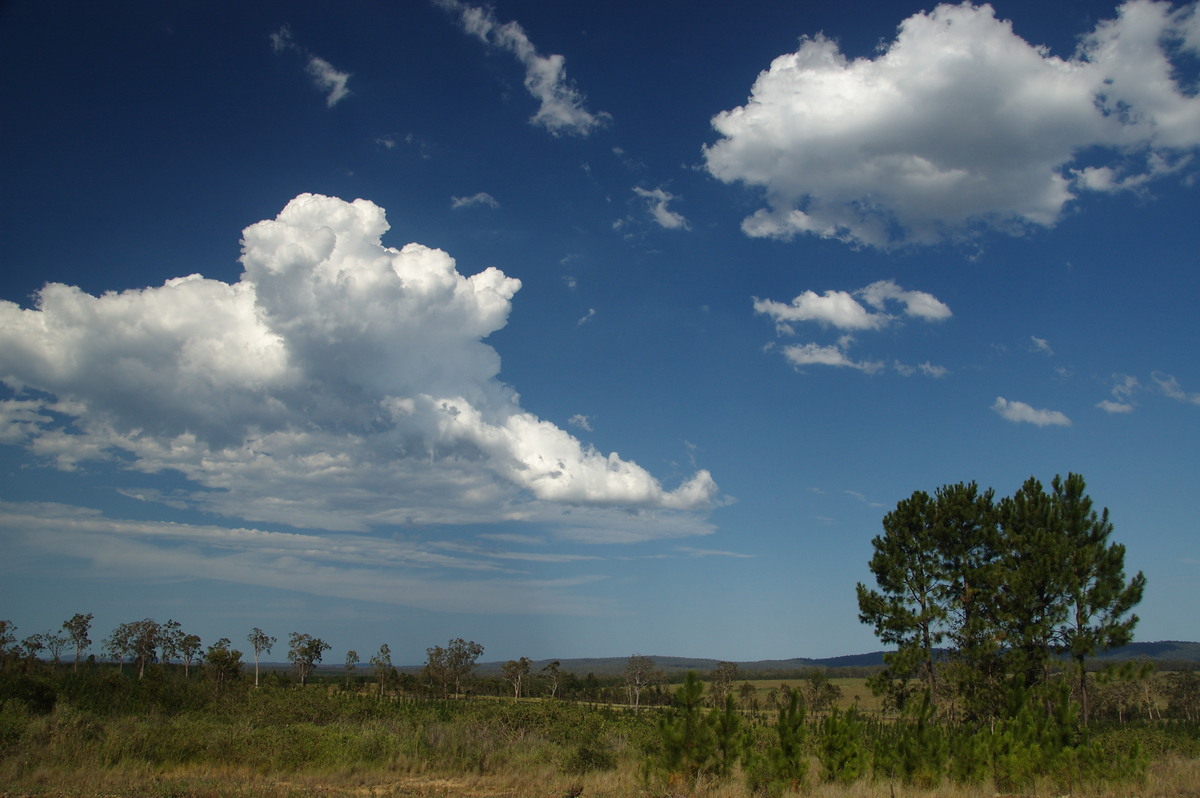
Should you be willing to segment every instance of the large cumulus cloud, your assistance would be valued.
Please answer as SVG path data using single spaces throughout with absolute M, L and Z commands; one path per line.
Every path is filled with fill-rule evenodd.
M 787 238 L 804 233 L 882 248 L 960 238 L 987 226 L 1013 233 L 1057 223 L 1067 203 L 1083 192 L 1137 189 L 1156 177 L 1185 167 L 1200 142 L 1200 101 L 1193 86 L 1180 84 L 1173 61 L 1200 53 L 1200 17 L 1194 4 L 1175 10 L 1167 3 L 1132 0 L 1083 38 L 1075 55 L 1065 60 L 1023 40 L 986 5 L 942 5 L 904 20 L 894 41 L 874 58 L 849 59 L 825 36 L 805 37 L 796 52 L 780 56 L 755 81 L 747 104 L 716 115 L 712 124 L 722 138 L 704 150 L 707 169 L 718 179 L 762 188 L 768 205 L 743 221 L 743 230 L 751 236 Z
M 499 381 L 500 357 L 483 339 L 505 325 L 520 282 L 493 268 L 464 277 L 448 254 L 415 243 L 396 250 L 380 243 L 388 225 L 381 207 L 305 193 L 291 201 L 277 217 L 244 230 L 241 281 L 231 284 L 194 275 L 169 280 L 162 286 L 93 296 L 61 283 L 44 286 L 33 309 L 0 302 L 0 379 L 15 393 L 0 409 L 0 440 L 22 441 L 67 469 L 84 460 L 117 457 L 136 470 L 181 472 L 200 489 L 172 499 L 236 517 L 311 527 L 362 530 L 389 524 L 565 519 L 569 514 L 572 537 L 602 540 L 611 524 L 613 539 L 629 540 L 684 533 L 687 523 L 646 518 L 707 509 L 717 497 L 717 487 L 706 470 L 670 491 L 644 469 L 614 454 L 604 455 L 559 428 L 522 410 L 513 389 Z

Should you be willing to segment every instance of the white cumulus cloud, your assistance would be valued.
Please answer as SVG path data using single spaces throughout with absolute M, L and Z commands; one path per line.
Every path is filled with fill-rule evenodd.
M 1169 3 L 1131 0 L 1082 39 L 1077 52 L 1065 59 L 1021 39 L 988 5 L 941 5 L 903 20 L 896 37 L 873 58 L 849 59 L 824 35 L 803 38 L 797 51 L 777 57 L 757 78 L 745 105 L 718 114 L 711 122 L 721 138 L 703 150 L 707 168 L 718 179 L 762 188 L 767 206 L 742 222 L 747 235 L 784 238 L 807 233 L 880 248 L 964 238 L 986 227 L 1013 233 L 1056 224 L 1066 205 L 1081 192 L 1140 187 L 1149 179 L 1185 168 L 1200 142 L 1200 96 L 1180 83 L 1176 64 L 1200 51 L 1195 3 L 1175 10 Z M 1090 163 L 1078 162 L 1085 151 Z
M 520 24 L 514 21 L 500 23 L 490 8 L 471 5 L 460 0 L 432 0 L 436 5 L 457 16 L 465 32 L 476 37 L 485 44 L 507 52 L 514 56 L 525 69 L 525 89 L 540 103 L 538 111 L 530 118 L 530 123 L 542 127 L 555 135 L 567 133 L 585 136 L 608 122 L 609 115 L 603 112 L 593 113 L 586 109 L 584 97 L 566 77 L 564 56 L 556 54 L 546 56 L 540 55 Z
M 660 226 L 666 229 L 689 229 L 689 223 L 681 214 L 668 208 L 668 203 L 677 197 L 661 188 L 651 190 L 635 187 L 634 191 L 637 196 L 647 200 L 652 218 Z
M 807 289 L 787 303 L 754 298 L 754 310 L 775 320 L 777 334 L 793 335 L 795 323 L 814 322 L 823 327 L 852 332 L 879 330 L 895 322 L 898 317 L 888 312 L 892 305 L 899 304 L 901 315 L 927 321 L 941 321 L 952 317 L 950 308 L 928 292 L 906 290 L 891 280 L 881 280 L 855 291 L 826 290 L 822 295 Z M 796 368 L 812 365 L 847 367 L 874 374 L 886 368 L 882 360 L 853 360 L 846 351 L 854 342 L 854 337 L 846 332 L 832 346 L 813 343 L 786 346 L 783 350 L 784 357 Z M 917 367 L 895 362 L 892 369 L 905 376 L 919 373 L 936 378 L 946 375 L 947 369 L 926 362 Z
M 1024 402 L 1008 400 L 998 396 L 992 406 L 992 410 L 999 414 L 1002 418 L 1015 423 L 1029 423 L 1039 427 L 1050 426 L 1071 426 L 1071 421 L 1067 416 L 1059 411 L 1035 408 Z
M 717 485 L 703 469 L 672 491 L 635 463 L 596 450 L 552 424 L 522 410 L 515 392 L 497 379 L 501 358 L 483 339 L 505 325 L 520 282 L 493 268 L 465 277 L 447 253 L 413 243 L 398 249 L 381 244 L 388 225 L 381 207 L 305 193 L 292 200 L 276 218 L 252 225 L 243 232 L 243 277 L 234 284 L 192 275 L 169 280 L 161 286 L 92 296 L 71 285 L 47 284 L 32 309 L 0 301 L 0 379 L 15 395 L 0 405 L 0 440 L 24 440 L 33 451 L 67 468 L 87 459 L 118 458 L 137 472 L 181 472 L 196 488 L 182 499 L 197 507 L 231 516 L 316 528 L 366 530 L 376 526 L 518 519 L 559 523 L 569 514 L 573 537 L 598 540 L 643 513 L 659 513 L 659 523 L 639 517 L 637 531 L 614 531 L 625 540 L 684 534 L 685 525 L 665 520 L 672 512 L 705 510 L 717 500 Z
M 927 321 L 939 321 L 949 318 L 952 314 L 948 306 L 929 293 L 905 290 L 891 280 L 876 282 L 854 292 L 828 290 L 820 295 L 808 289 L 788 303 L 771 300 L 754 299 L 755 311 L 771 317 L 780 325 L 787 325 L 793 322 L 811 321 L 845 330 L 873 330 L 882 328 L 893 321 L 894 317 L 886 312 L 888 302 L 897 302 L 903 305 L 903 314 Z M 859 302 L 860 298 L 874 310 L 870 310 Z

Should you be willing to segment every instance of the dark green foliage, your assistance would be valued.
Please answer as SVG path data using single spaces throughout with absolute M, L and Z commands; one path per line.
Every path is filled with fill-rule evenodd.
M 716 743 L 713 726 L 703 712 L 704 685 L 697 677 L 694 671 L 689 671 L 684 682 L 675 693 L 675 705 L 658 720 L 659 742 L 649 761 L 651 771 L 666 775 L 668 779 L 678 779 L 693 785 L 701 776 L 713 772 Z
M 747 749 L 744 768 L 748 787 L 752 793 L 776 796 L 786 791 L 795 792 L 803 788 L 809 765 L 804 749 L 807 736 L 805 712 L 798 693 L 788 689 L 776 720 L 774 744 L 766 746 L 765 750 Z
M 864 736 L 865 724 L 854 709 L 844 712 L 836 708 L 821 722 L 821 732 L 818 747 L 818 754 L 822 767 L 822 777 L 825 781 L 846 784 L 852 783 L 867 773 L 869 765 L 869 756 Z
M 873 626 L 880 640 L 897 648 L 885 655 L 886 669 L 872 680 L 872 688 L 887 695 L 889 706 L 902 711 L 914 694 L 913 678 L 920 681 L 933 702 L 949 704 L 969 720 L 993 722 L 1010 680 L 1029 690 L 1049 681 L 1057 655 L 1072 658 L 1084 726 L 1090 713 L 1086 659 L 1099 651 L 1129 643 L 1137 617 L 1130 612 L 1142 597 L 1146 580 L 1140 573 L 1127 582 L 1123 571 L 1124 547 L 1108 541 L 1112 531 L 1107 510 L 1097 513 L 1081 476 L 1070 473 L 1065 480 L 1055 476 L 1049 493 L 1032 477 L 1012 496 L 995 503 L 993 490 L 980 490 L 974 482 L 943 486 L 932 497 L 919 490 L 883 518 L 884 535 L 873 538 L 874 554 L 869 563 L 878 589 L 857 585 L 860 620 Z
M 929 789 L 940 785 L 950 755 L 946 732 L 935 720 L 930 700 L 926 695 L 919 705 L 894 723 L 883 729 L 874 730 L 877 741 L 875 749 L 875 772 L 891 779 L 898 778 L 905 784 Z

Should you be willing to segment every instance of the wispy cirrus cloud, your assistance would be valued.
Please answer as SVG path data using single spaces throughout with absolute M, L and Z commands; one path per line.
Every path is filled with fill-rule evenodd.
M 82 565 L 89 575 L 121 579 L 192 579 L 201 573 L 204 579 L 298 591 L 319 596 L 359 600 L 438 611 L 528 615 L 532 608 L 545 615 L 594 615 L 604 613 L 610 602 L 575 591 L 607 578 L 597 574 L 535 576 L 505 561 L 562 564 L 600 559 L 583 555 L 496 552 L 469 546 L 438 546 L 400 538 L 311 531 L 291 532 L 115 518 L 96 510 L 62 504 L 0 501 L 0 532 L 10 553 L 65 556 L 66 570 Z
M 313 54 L 296 43 L 291 32 L 290 26 L 284 25 L 270 36 L 273 51 L 277 54 L 292 52 L 299 54 L 306 59 L 305 72 L 311 77 L 316 88 L 326 94 L 326 105 L 331 108 L 350 94 L 347 84 L 351 75 L 337 69 L 325 59 Z
M 479 192 L 473 195 L 461 197 L 457 196 L 452 196 L 451 201 L 451 208 L 455 210 L 477 206 L 483 206 L 495 209 L 500 207 L 500 203 L 490 194 L 486 192 Z
M 1170 398 L 1192 404 L 1200 405 L 1200 392 L 1188 392 L 1184 390 L 1176 378 L 1172 375 L 1155 371 L 1152 376 L 1162 393 Z
M 456 16 L 464 31 L 487 45 L 511 53 L 525 69 L 524 87 L 540 104 L 538 110 L 530 119 L 530 123 L 544 128 L 554 135 L 569 134 L 586 136 L 609 121 L 609 114 L 602 112 L 594 113 L 586 109 L 584 97 L 566 77 L 565 58 L 561 55 L 540 55 L 520 24 L 514 21 L 499 23 L 491 8 L 471 5 L 460 0 L 433 0 L 435 5 Z

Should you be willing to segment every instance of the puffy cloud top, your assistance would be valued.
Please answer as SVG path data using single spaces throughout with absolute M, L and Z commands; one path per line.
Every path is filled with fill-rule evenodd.
M 370 202 L 304 194 L 293 199 L 275 219 L 254 224 L 243 231 L 243 278 L 233 285 L 191 274 L 156 287 L 93 296 L 61 283 L 44 286 L 34 310 L 0 301 L 0 379 L 20 396 L 0 404 L 3 441 L 22 440 L 68 469 L 80 460 L 121 454 L 144 472 L 176 469 L 203 488 L 187 499 L 217 512 L 305 526 L 361 530 L 383 524 L 554 518 L 574 507 L 701 511 L 717 498 L 717 486 L 704 470 L 671 492 L 634 462 L 597 452 L 563 430 L 522 410 L 512 389 L 497 380 L 500 356 L 482 340 L 505 325 L 520 282 L 493 268 L 464 277 L 449 254 L 414 243 L 398 249 L 380 243 L 388 227 L 383 209 Z M 664 534 L 680 534 L 678 526 L 663 524 Z M 655 537 L 652 527 L 634 536 Z M 592 516 L 599 527 L 613 520 Z
M 746 105 L 719 113 L 711 122 L 722 138 L 704 151 L 708 171 L 720 180 L 763 187 L 768 206 L 744 220 L 743 231 L 752 236 L 788 238 L 804 232 L 882 249 L 905 244 L 930 244 L 990 227 L 1017 233 L 1031 226 L 1052 226 L 1078 191 L 1130 189 L 1185 165 L 1200 142 L 1200 98 L 1177 83 L 1172 61 L 1184 53 L 1200 53 L 1200 17 L 1194 4 L 1174 11 L 1168 3 L 1131 0 L 1120 7 L 1117 19 L 1100 23 L 1071 59 L 1062 59 L 1024 41 L 986 5 L 942 5 L 904 20 L 894 41 L 877 58 L 846 59 L 834 42 L 821 36 L 803 38 L 798 51 L 780 56 L 756 80 Z M 1076 165 L 1076 157 L 1087 148 L 1103 148 L 1108 162 Z

